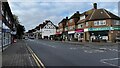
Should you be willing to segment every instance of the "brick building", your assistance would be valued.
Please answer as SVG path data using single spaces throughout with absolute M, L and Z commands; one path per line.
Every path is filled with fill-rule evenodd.
M 94 7 L 94 8 L 91 14 L 90 13 L 86 19 L 84 26 L 84 41 L 89 41 L 87 40 L 92 41 L 105 41 L 114 42 L 116 37 L 120 35 L 120 17 L 119 17 L 108 11 L 104 9 L 97 9 L 97 5 L 95 2 Z
M 4 46 L 5 46 L 12 43 L 13 35 L 12 35 L 15 31 L 15 22 L 13 16 L 13 15 L 9 6 L 8 2 L 0 2 L 0 33 L 1 37 L 0 35 L 1 40 L 0 41 L 3 41 L 1 42 L 3 47 Z

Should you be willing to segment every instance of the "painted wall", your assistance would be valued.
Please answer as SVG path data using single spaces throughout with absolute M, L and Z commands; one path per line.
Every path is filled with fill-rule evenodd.
M 42 37 L 43 39 L 45 35 L 46 36 L 50 37 L 50 35 L 52 35 L 56 34 L 56 29 L 42 29 Z

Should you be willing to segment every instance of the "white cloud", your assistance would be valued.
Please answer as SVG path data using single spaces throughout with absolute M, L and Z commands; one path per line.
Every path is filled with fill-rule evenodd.
M 25 27 L 27 31 L 28 30 L 36 27 L 38 24 L 43 23 L 44 20 L 49 19 L 55 24 L 57 25 L 61 20 L 67 16 L 69 17 L 74 13 L 77 11 L 83 12 L 88 10 L 91 9 L 92 9 L 92 7 L 91 2 L 55 2 L 57 3 L 51 2 L 10 2 L 10 5 L 13 13 L 19 16 L 19 18 L 21 22 L 21 25 L 22 23 Z M 117 13 L 116 8 L 111 5 L 105 3 L 105 6 L 104 3 L 99 3 L 103 5 L 98 6 L 101 7 L 106 8 L 115 13 Z M 111 8 L 112 6 L 113 8 Z M 114 8 L 114 10 L 112 9 Z
M 12 2 L 88 2 L 88 0 L 9 0 Z M 89 0 L 89 2 L 118 2 L 120 0 Z M 3 0 L 3 1 L 4 1 L 5 0 Z

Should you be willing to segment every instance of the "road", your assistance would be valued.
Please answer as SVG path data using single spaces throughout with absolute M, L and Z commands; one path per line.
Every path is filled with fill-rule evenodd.
M 80 45 L 76 44 L 72 44 L 64 42 L 58 41 L 43 40 L 27 39 L 29 40 L 25 40 L 27 46 L 28 46 L 32 49 L 42 62 L 45 66 L 118 66 L 118 60 L 119 60 L 118 56 L 119 50 L 116 48 L 118 48 L 117 45 L 111 46 L 107 45 L 109 46 L 100 46 L 96 45 L 92 46 L 91 44 Z

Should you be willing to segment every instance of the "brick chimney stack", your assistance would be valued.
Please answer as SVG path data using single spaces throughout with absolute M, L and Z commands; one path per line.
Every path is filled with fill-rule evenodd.
M 94 3 L 93 6 L 94 9 L 97 9 L 97 3 Z

